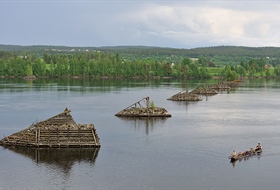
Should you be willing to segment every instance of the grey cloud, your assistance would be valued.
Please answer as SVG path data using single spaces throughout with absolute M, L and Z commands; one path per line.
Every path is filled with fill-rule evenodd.
M 279 2 L 275 1 L 220 1 L 187 1 L 183 0 L 171 1 L 150 1 L 146 0 L 142 1 L 73 1 L 69 0 L 63 1 L 58 0 L 49 2 L 43 1 L 40 3 L 34 1 L 18 2 L 0 2 L 0 24 L 5 27 L 1 28 L 0 42 L 8 44 L 31 45 L 58 45 L 91 46 L 124 45 L 142 45 L 172 47 L 184 48 L 219 45 L 237 45 L 280 46 L 277 40 L 280 34 L 280 23 L 278 19 Z

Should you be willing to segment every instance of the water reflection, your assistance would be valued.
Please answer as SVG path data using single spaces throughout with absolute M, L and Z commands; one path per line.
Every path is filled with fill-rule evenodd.
M 238 90 L 235 88 L 230 88 L 232 89 L 228 90 L 219 91 L 219 94 L 233 94 Z
M 38 78 L 35 80 L 26 80 L 19 78 L 15 78 L 11 79 L 7 78 L 0 78 L 0 92 L 8 92 L 13 93 L 30 91 L 34 91 L 38 92 L 43 91 L 58 91 L 81 92 L 101 92 L 120 91 L 124 88 L 137 88 L 141 87 L 145 88 L 149 86 L 156 88 L 162 85 L 166 86 L 168 88 L 175 86 L 179 88 L 186 88 L 191 89 L 195 88 L 200 85 L 205 83 L 205 81 L 212 83 L 216 83 L 216 80 L 188 80 L 164 78 L 160 79 L 129 79 L 93 78 L 79 78 L 75 79 L 71 78 Z
M 173 101 L 176 105 L 181 106 L 186 106 L 187 109 L 189 107 L 195 105 L 202 103 L 199 101 Z
M 181 106 L 182 104 L 183 106 L 194 105 L 199 104 L 199 101 L 174 101 L 174 103 Z
M 133 125 L 135 129 L 140 129 L 140 130 L 144 128 L 145 130 L 145 134 L 148 135 L 153 131 L 155 125 L 159 123 L 165 123 L 168 118 L 164 117 L 131 117 L 120 117 L 121 120 L 124 120 L 131 123 L 131 125 Z
M 250 159 L 254 159 L 252 158 L 257 157 L 258 160 L 260 160 L 261 156 L 262 153 L 256 153 L 256 155 L 249 156 L 242 158 L 232 161 L 229 162 L 231 163 L 234 168 L 236 166 L 234 165 L 238 162 L 240 162 L 244 161 L 245 162 L 249 160 Z
M 38 164 L 46 164 L 52 166 L 52 168 L 56 168 L 61 170 L 63 173 L 68 174 L 71 170 L 72 166 L 77 162 L 85 162 L 94 165 L 96 159 L 98 155 L 99 149 L 100 148 L 63 148 L 59 149 L 43 148 L 20 147 L 14 147 L 10 146 L 8 147 L 4 147 L 22 155 L 26 157 L 28 157 Z

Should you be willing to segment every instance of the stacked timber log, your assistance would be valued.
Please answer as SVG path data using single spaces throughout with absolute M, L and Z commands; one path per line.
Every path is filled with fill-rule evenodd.
M 211 86 L 210 88 L 220 90 L 229 90 L 232 88 L 226 83 L 222 82 Z
M 182 91 L 178 93 L 167 99 L 167 100 L 180 101 L 202 101 L 202 99 L 199 95 L 192 93 L 188 92 L 188 90 L 184 91 Z
M 191 93 L 195 94 L 206 95 L 215 95 L 219 93 L 216 91 L 216 90 L 209 87 L 206 87 L 200 86 L 198 87 L 191 92 Z
M 28 80 L 35 80 L 36 78 L 36 76 L 32 75 L 28 76 L 24 76 L 23 79 Z
M 228 86 L 232 88 L 237 87 L 239 87 L 241 85 L 241 81 L 237 80 L 233 80 L 235 81 L 226 81 L 222 83 L 229 85 Z
M 171 114 L 168 113 L 166 109 L 159 107 L 155 107 L 153 103 L 149 101 L 149 97 L 146 97 L 141 100 L 122 110 L 116 114 L 115 115 L 115 116 L 122 117 L 171 117 Z M 145 106 L 143 106 L 142 107 L 141 102 L 145 101 Z
M 5 146 L 17 146 L 40 147 L 50 147 L 54 148 L 67 147 L 100 147 L 100 140 L 93 124 L 76 124 L 71 115 L 71 110 L 66 108 L 63 112 L 59 114 L 44 121 L 34 123 L 29 127 L 19 132 L 15 133 L 0 140 L 0 145 Z

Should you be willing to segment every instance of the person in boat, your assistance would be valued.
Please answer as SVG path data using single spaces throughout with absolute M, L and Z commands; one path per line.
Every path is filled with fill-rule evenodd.
M 243 156 L 243 152 L 238 152 L 238 155 L 236 156 L 241 157 Z
M 231 154 L 231 158 L 236 158 L 237 156 L 236 151 L 234 149 Z
M 262 149 L 262 146 L 260 144 L 259 142 L 255 149 L 255 151 L 258 151 Z
M 248 155 L 248 151 L 247 150 L 243 150 L 245 151 L 241 154 L 244 156 Z
M 252 148 L 250 148 L 250 154 L 254 154 L 255 152 L 256 151 Z

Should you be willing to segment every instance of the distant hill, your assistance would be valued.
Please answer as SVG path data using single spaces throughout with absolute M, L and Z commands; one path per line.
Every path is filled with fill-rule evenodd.
M 179 62 L 185 57 L 194 58 L 199 58 L 203 57 L 219 65 L 223 65 L 227 64 L 234 65 L 238 64 L 242 61 L 247 61 L 251 59 L 265 59 L 269 62 L 280 64 L 280 47 L 255 47 L 233 46 L 222 46 L 206 47 L 187 49 L 168 48 L 145 46 L 118 46 L 96 47 L 80 47 L 58 46 L 46 46 L 40 45 L 30 46 L 8 45 L 0 45 L 0 51 L 6 51 L 13 52 L 18 54 L 27 53 L 33 53 L 39 56 L 45 53 L 68 53 L 84 52 L 99 51 L 103 51 L 111 53 L 118 53 L 123 59 L 134 60 L 152 59 L 154 60 L 174 62 L 174 63 Z

